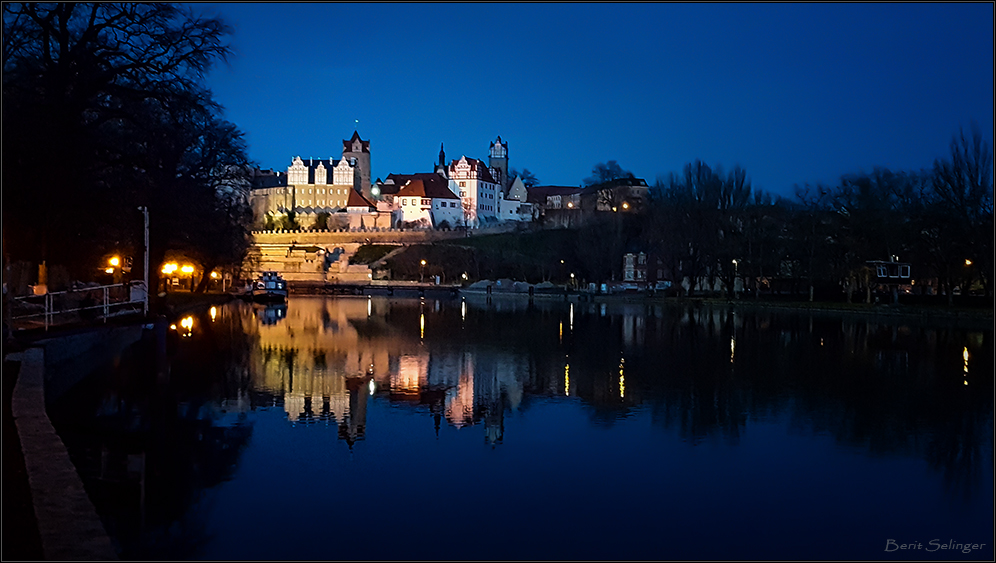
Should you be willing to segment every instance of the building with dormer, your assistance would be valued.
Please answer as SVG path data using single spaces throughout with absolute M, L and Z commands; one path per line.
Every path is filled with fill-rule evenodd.
M 294 157 L 285 174 L 269 171 L 255 171 L 253 178 L 253 187 L 250 198 L 256 221 L 262 224 L 268 215 L 272 218 L 286 215 L 293 212 L 304 227 L 313 224 L 317 215 L 323 213 L 330 214 L 346 209 L 351 192 L 355 190 L 370 199 L 370 144 L 359 137 L 355 130 L 351 139 L 342 141 L 342 158 L 337 160 L 333 158 L 322 159 Z
M 462 220 L 463 224 L 470 227 L 478 227 L 485 223 L 498 220 L 500 200 L 502 196 L 500 185 L 493 176 L 491 171 L 482 161 L 464 156 L 459 159 L 452 161 L 449 167 L 449 179 L 451 183 L 451 188 L 460 196 L 464 212 Z

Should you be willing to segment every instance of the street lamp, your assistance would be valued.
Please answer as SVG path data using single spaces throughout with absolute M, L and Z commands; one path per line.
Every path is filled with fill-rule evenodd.
M 424 268 L 426 264 L 426 260 L 422 259 L 420 262 L 420 283 L 424 282 Z
M 137 209 L 142 211 L 144 219 L 144 273 L 143 278 L 145 295 L 144 300 L 144 313 L 147 317 L 149 309 L 149 299 L 148 297 L 149 289 L 149 219 L 148 208 L 145 206 L 141 206 Z

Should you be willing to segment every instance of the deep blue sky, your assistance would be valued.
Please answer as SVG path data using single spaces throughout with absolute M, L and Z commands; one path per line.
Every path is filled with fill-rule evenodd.
M 341 139 L 349 138 L 355 126 L 371 144 L 373 176 L 430 171 L 443 141 L 448 161 L 465 155 L 486 160 L 489 144 L 499 133 L 509 144 L 510 167 L 531 169 L 544 184 L 576 185 L 589 175 L 593 164 L 613 159 L 649 182 L 698 158 L 712 165 L 743 165 L 756 188 L 789 195 L 794 184 L 837 181 L 841 174 L 884 166 L 896 169 L 919 169 L 946 155 L 952 134 L 977 122 L 988 142 L 993 143 L 993 4 L 330 4 L 194 4 L 195 13 L 219 15 L 234 28 L 232 59 L 212 71 L 207 80 L 230 120 L 247 133 L 251 157 L 264 168 L 285 169 L 293 156 L 324 158 L 341 156 Z

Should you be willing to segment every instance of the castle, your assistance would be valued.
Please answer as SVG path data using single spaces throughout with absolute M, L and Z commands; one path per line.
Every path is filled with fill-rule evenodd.
M 447 164 L 442 146 L 433 173 L 389 174 L 386 180 L 371 183 L 370 142 L 354 131 L 352 138 L 343 141 L 342 156 L 339 160 L 294 157 L 286 173 L 263 170 L 254 171 L 251 202 L 257 227 L 267 230 L 298 227 L 311 228 L 328 228 L 344 222 L 339 214 L 364 212 L 372 216 L 365 222 L 348 221 L 350 228 L 368 228 L 372 225 L 443 228 L 461 226 L 473 228 L 508 220 L 527 221 L 533 218 L 532 206 L 527 202 L 527 192 L 520 179 L 509 177 L 508 146 L 499 136 L 490 146 L 488 163 L 464 156 Z

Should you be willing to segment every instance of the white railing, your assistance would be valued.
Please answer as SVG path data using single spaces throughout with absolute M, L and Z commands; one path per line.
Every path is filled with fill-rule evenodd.
M 11 323 L 22 325 L 18 328 L 27 328 L 35 324 L 34 318 L 42 317 L 46 332 L 51 325 L 94 320 L 100 317 L 105 324 L 109 317 L 134 313 L 144 313 L 147 309 L 147 293 L 144 281 L 137 280 L 127 284 L 118 284 L 77 288 L 66 291 L 46 293 L 42 295 L 17 297 L 11 301 Z

